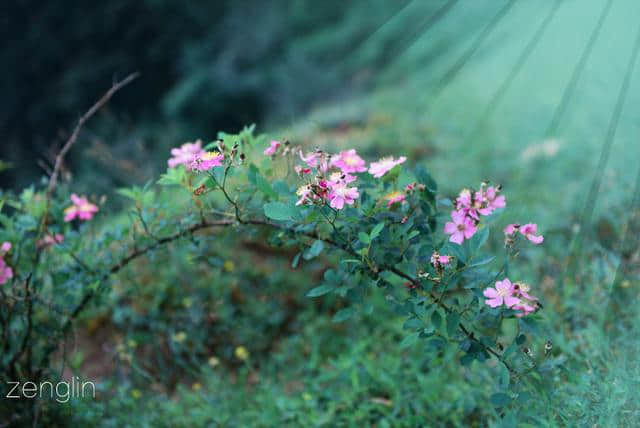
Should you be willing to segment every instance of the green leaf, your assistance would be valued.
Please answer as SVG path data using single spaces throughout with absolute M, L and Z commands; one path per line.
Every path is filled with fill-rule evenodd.
M 302 253 L 300 252 L 298 252 L 295 256 L 293 260 L 292 259 L 291 267 L 294 269 L 296 269 L 299 263 L 300 257 Z
M 495 256 L 487 255 L 482 255 L 480 256 L 472 259 L 470 264 L 467 266 L 471 267 L 475 267 L 480 266 L 487 264 L 491 262 L 495 259 Z
M 385 225 L 384 223 L 379 223 L 374 227 L 369 235 L 372 241 L 377 237 L 379 236 Z
M 404 338 L 400 343 L 400 348 L 406 348 L 412 346 L 417 340 L 419 336 L 419 333 L 412 333 Z
M 470 251 L 472 254 L 476 252 L 487 242 L 489 235 L 489 227 L 483 227 L 468 241 L 469 243 Z
M 306 297 L 316 297 L 321 296 L 328 293 L 332 291 L 336 288 L 336 286 L 332 284 L 323 284 L 310 290 L 306 295 Z
M 270 202 L 263 205 L 265 215 L 269 218 L 275 220 L 283 221 L 292 220 L 297 213 L 297 210 L 291 205 L 287 205 L 283 203 L 279 202 Z
M 365 244 L 370 244 L 371 240 L 369 235 L 363 232 L 358 232 L 358 237 L 361 242 Z
M 431 321 L 433 325 L 436 329 L 439 328 L 442 322 L 442 317 L 439 312 L 438 310 L 434 310 L 431 317 Z
M 324 243 L 320 240 L 316 240 L 309 249 L 304 252 L 304 256 L 303 256 L 305 260 L 310 260 L 316 257 L 321 253 L 324 248 Z
M 509 404 L 512 400 L 510 396 L 504 393 L 495 393 L 491 395 L 490 400 L 493 405 L 497 407 L 503 407 Z
M 450 338 L 455 335 L 458 330 L 458 326 L 460 318 L 458 313 L 454 312 L 450 312 L 447 316 L 446 321 L 447 334 Z
M 332 322 L 337 323 L 343 322 L 351 318 L 355 313 L 355 309 L 350 307 L 349 308 L 345 308 L 338 311 L 334 316 L 332 320 Z

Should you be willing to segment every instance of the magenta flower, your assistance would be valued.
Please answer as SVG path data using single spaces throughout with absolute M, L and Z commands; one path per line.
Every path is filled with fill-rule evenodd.
M 520 299 L 514 295 L 514 290 L 513 286 L 508 278 L 506 278 L 502 281 L 497 281 L 494 288 L 488 287 L 483 291 L 483 295 L 488 298 L 484 303 L 491 307 L 495 308 L 504 304 L 508 309 L 520 303 Z
M 271 140 L 269 147 L 266 148 L 263 152 L 265 156 L 271 156 L 275 155 L 281 144 L 279 141 L 273 140 L 272 142 Z
M 330 189 L 328 195 L 328 199 L 332 208 L 339 210 L 343 208 L 345 204 L 352 205 L 357 198 L 359 197 L 359 193 L 357 187 L 347 187 L 347 183 L 343 182 L 339 182 L 334 184 L 330 185 Z
M 173 168 L 182 165 L 189 166 L 194 159 L 201 154 L 205 152 L 204 151 L 201 146 L 201 141 L 199 140 L 194 143 L 183 143 L 180 147 L 171 149 L 171 154 L 173 157 L 168 160 L 168 164 L 169 168 Z
M 73 193 L 70 197 L 73 204 L 64 210 L 64 221 L 69 222 L 77 218 L 81 220 L 90 220 L 94 214 L 98 212 L 98 207 L 90 202 L 84 197 L 80 197 Z
M 538 303 L 537 305 L 538 298 L 529 294 L 530 290 L 530 286 L 526 284 L 522 283 L 516 283 L 513 285 L 514 295 L 520 299 L 520 302 L 512 307 L 513 310 L 518 311 L 515 315 L 519 318 L 530 314 L 534 312 L 538 309 Z
M 506 206 L 506 200 L 505 196 L 497 194 L 498 190 L 495 187 L 491 186 L 486 189 L 485 198 L 491 208 L 494 209 L 502 208 Z
M 298 175 L 302 176 L 303 175 L 310 174 L 311 172 L 311 168 L 309 167 L 303 167 L 299 165 L 295 165 L 294 169 Z
M 470 209 L 472 204 L 472 195 L 470 190 L 468 189 L 462 189 L 458 197 L 456 199 L 456 209 L 460 210 L 465 209 Z
M 474 235 L 477 230 L 477 228 L 473 220 L 462 211 L 452 211 L 451 214 L 452 222 L 446 222 L 444 229 L 444 233 L 451 235 L 450 241 L 461 245 L 465 239 L 469 239 Z
M 390 208 L 395 204 L 397 203 L 401 203 L 405 201 L 406 197 L 405 193 L 400 191 L 394 191 L 385 196 L 385 198 L 387 201 L 387 207 Z
M 215 167 L 222 166 L 222 161 L 225 155 L 216 151 L 212 152 L 205 152 L 201 154 L 194 159 L 190 165 L 190 170 L 201 171 L 207 171 Z
M 0 247 L 0 257 L 4 256 L 4 254 L 8 253 L 11 249 L 12 248 L 12 244 L 9 242 L 5 241 Z
M 376 178 L 379 178 L 386 174 L 387 172 L 397 165 L 404 163 L 406 160 L 406 156 L 401 156 L 396 160 L 392 157 L 386 157 L 381 159 L 377 162 L 371 163 L 368 172 Z
M 542 235 L 536 235 L 537 231 L 537 224 L 533 223 L 529 223 L 524 225 L 519 228 L 520 233 L 533 243 L 537 245 L 542 243 L 544 239 Z
M 351 150 L 341 151 L 336 157 L 332 158 L 331 166 L 339 168 L 342 172 L 347 173 L 352 173 L 363 172 L 367 170 L 366 166 L 366 162 L 358 155 L 355 149 L 349 149 Z

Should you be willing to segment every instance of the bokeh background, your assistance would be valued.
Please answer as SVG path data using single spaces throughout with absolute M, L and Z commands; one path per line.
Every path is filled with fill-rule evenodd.
M 604 422 L 612 415 L 637 416 L 637 347 L 635 309 L 619 303 L 638 298 L 638 184 L 640 180 L 640 2 L 629 0 L 428 0 L 338 0 L 191 1 L 23 1 L 3 4 L 1 34 L 0 185 L 17 191 L 44 177 L 54 155 L 80 116 L 114 80 L 138 70 L 142 76 L 124 90 L 85 128 L 64 169 L 80 192 L 107 196 L 118 207 L 114 188 L 148 182 L 165 168 L 169 149 L 187 140 L 215 138 L 218 131 L 236 132 L 254 122 L 259 131 L 309 147 L 336 149 L 353 146 L 369 158 L 383 153 L 406 154 L 415 162 L 427 166 L 446 196 L 486 178 L 503 184 L 510 206 L 504 220 L 537 221 L 545 235 L 545 248 L 526 252 L 520 272 L 545 290 L 547 336 L 557 344 L 573 375 L 558 388 L 565 401 L 559 421 Z M 149 279 L 158 259 L 140 263 L 122 276 L 108 310 L 89 315 L 79 333 L 74 370 L 104 380 L 104 401 L 70 405 L 75 413 L 117 424 L 128 419 L 128 411 L 138 405 L 140 424 L 188 416 L 194 424 L 208 423 L 212 405 L 220 423 L 323 425 L 333 422 L 412 426 L 426 416 L 450 425 L 482 424 L 482 393 L 492 374 L 481 366 L 463 371 L 455 364 L 456 349 L 444 348 L 434 360 L 425 360 L 420 349 L 398 350 L 403 330 L 383 296 L 371 296 L 380 311 L 339 326 L 329 320 L 341 303 L 330 299 L 310 302 L 303 295 L 312 287 L 305 272 L 280 271 L 293 255 L 278 251 L 268 257 L 256 243 L 242 243 L 245 258 L 232 259 L 223 247 L 208 260 L 190 260 L 186 249 L 164 255 L 175 262 L 163 267 L 161 282 Z M 187 271 L 207 271 L 193 285 L 193 299 L 178 290 Z M 242 344 L 251 353 L 251 370 L 240 364 L 235 351 Z M 138 357 L 140 364 L 120 366 L 122 351 Z M 325 266 L 320 260 L 307 267 L 318 280 Z M 259 288 L 262 301 L 247 303 L 248 290 Z

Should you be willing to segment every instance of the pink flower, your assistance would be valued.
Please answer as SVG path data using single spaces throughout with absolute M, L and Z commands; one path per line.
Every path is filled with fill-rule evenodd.
M 461 245 L 465 239 L 469 239 L 474 235 L 477 230 L 477 228 L 473 220 L 462 211 L 452 211 L 451 214 L 452 222 L 446 222 L 444 229 L 444 233 L 451 235 L 450 241 Z
M 497 195 L 498 190 L 495 187 L 491 186 L 486 189 L 485 194 L 486 200 L 491 208 L 494 209 L 502 208 L 506 206 L 506 198 L 502 195 Z
M 0 257 L 2 257 L 2 256 L 10 251 L 12 247 L 12 245 L 10 242 L 6 242 L 6 240 L 0 247 Z
M 211 152 L 205 152 L 201 154 L 194 159 L 190 165 L 190 170 L 201 171 L 206 171 L 211 169 L 215 167 L 222 166 L 222 161 L 224 158 L 224 154 L 215 151 Z
M 431 264 L 434 268 L 439 269 L 447 265 L 451 262 L 452 257 L 450 256 L 444 255 L 440 255 L 437 251 L 432 254 L 432 255 L 430 259 Z
M 267 148 L 263 152 L 265 156 L 271 156 L 275 155 L 281 144 L 279 141 L 273 140 Z
M 519 229 L 520 225 L 518 224 L 508 224 L 503 230 L 505 235 L 510 236 L 512 235 Z
M 347 183 L 342 182 L 338 182 L 338 183 L 331 185 L 328 196 L 330 202 L 330 206 L 335 209 L 339 210 L 343 208 L 345 203 L 351 206 L 358 197 L 359 197 L 359 193 L 357 187 L 347 187 Z
M 536 236 L 537 230 L 537 224 L 533 223 L 529 223 L 524 225 L 519 228 L 520 233 L 533 243 L 537 245 L 542 243 L 544 239 L 542 235 Z
M 456 209 L 460 210 L 463 209 L 467 209 L 471 208 L 472 200 L 472 195 L 470 190 L 468 189 L 462 189 L 458 197 L 456 199 Z
M 173 157 L 168 160 L 168 164 L 169 168 L 173 168 L 182 165 L 189 166 L 194 159 L 201 154 L 205 152 L 204 151 L 201 146 L 201 141 L 199 140 L 194 143 L 188 143 L 182 144 L 179 148 L 175 148 L 171 149 L 171 154 Z
M 530 290 L 530 286 L 526 284 L 522 283 L 516 283 L 513 285 L 514 295 L 520 299 L 520 302 L 511 309 L 518 311 L 515 315 L 519 318 L 530 314 L 534 312 L 538 309 L 538 303 L 537 305 L 538 298 L 529 294 Z
M 402 156 L 396 160 L 392 157 L 386 157 L 381 159 L 377 162 L 371 163 L 368 172 L 376 178 L 379 178 L 386 174 L 387 172 L 397 165 L 404 163 L 406 161 L 406 157 Z
M 303 167 L 299 165 L 295 165 L 294 169 L 298 175 L 303 175 L 312 173 L 311 172 L 311 168 L 309 167 Z
M 383 198 L 387 200 L 387 206 L 389 209 L 393 205 L 397 203 L 401 203 L 405 201 L 406 197 L 405 193 L 400 191 L 395 191 L 385 196 L 385 198 Z
M 358 155 L 355 149 L 351 149 L 346 151 L 341 151 L 337 156 L 333 158 L 330 165 L 339 168 L 342 172 L 347 173 L 352 173 L 363 172 L 367 170 L 366 166 L 366 162 Z
M 520 299 L 514 296 L 514 289 L 509 279 L 506 278 L 502 281 L 497 281 L 494 288 L 487 288 L 483 291 L 483 295 L 488 298 L 484 303 L 491 307 L 495 308 L 504 304 L 508 309 L 520 303 Z
M 61 234 L 57 234 L 53 235 L 46 235 L 36 243 L 37 248 L 42 248 L 61 243 L 64 241 L 64 236 Z
M 73 193 L 70 197 L 73 204 L 64 210 L 64 221 L 69 222 L 77 218 L 81 220 L 90 220 L 97 211 L 98 213 L 98 208 L 96 205 L 89 203 L 85 197 L 80 197 Z

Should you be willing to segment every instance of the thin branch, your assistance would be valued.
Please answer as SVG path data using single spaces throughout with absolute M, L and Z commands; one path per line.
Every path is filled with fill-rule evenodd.
M 46 195 L 47 199 L 50 199 L 57 184 L 60 171 L 64 158 L 75 143 L 81 129 L 86 122 L 110 100 L 112 96 L 122 88 L 130 83 L 138 77 L 140 73 L 136 72 L 129 75 L 121 81 L 114 83 L 110 89 L 88 110 L 80 117 L 77 124 L 69 138 L 65 143 L 60 151 L 56 156 L 53 171 L 49 179 Z

